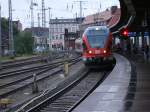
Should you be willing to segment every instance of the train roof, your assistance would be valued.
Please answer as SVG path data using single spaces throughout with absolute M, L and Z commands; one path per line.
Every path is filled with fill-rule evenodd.
M 91 26 L 86 29 L 88 30 L 92 30 L 99 29 L 103 29 L 104 31 L 104 29 L 108 30 L 110 29 L 106 26 Z
M 90 26 L 90 27 L 88 27 L 85 31 L 84 34 L 86 34 L 86 35 L 91 35 L 92 32 L 94 33 L 95 32 L 96 33 L 95 31 L 97 31 L 103 35 L 108 35 L 108 34 L 110 31 L 109 28 L 107 26 Z M 92 32 L 91 31 L 92 31 Z M 94 31 L 94 32 L 93 31 Z

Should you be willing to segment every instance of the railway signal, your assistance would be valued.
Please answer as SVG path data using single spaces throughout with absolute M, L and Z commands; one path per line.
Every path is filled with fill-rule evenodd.
M 127 39 L 128 37 L 128 35 L 129 33 L 127 28 L 124 28 L 120 30 L 120 36 L 124 38 L 122 39 Z

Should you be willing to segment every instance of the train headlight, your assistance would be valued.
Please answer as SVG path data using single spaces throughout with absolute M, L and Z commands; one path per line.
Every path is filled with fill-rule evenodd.
M 107 51 L 105 50 L 102 52 L 107 53 Z
M 82 59 L 84 62 L 87 61 L 87 58 L 82 58 Z
M 92 51 L 90 50 L 87 52 L 90 54 L 92 54 Z

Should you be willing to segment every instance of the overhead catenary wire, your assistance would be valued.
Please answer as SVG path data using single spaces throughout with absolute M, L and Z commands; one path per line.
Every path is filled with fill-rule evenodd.
M 75 3 L 78 2 L 79 3 L 80 11 L 80 18 L 82 18 L 83 14 L 83 4 L 87 2 L 88 1 L 84 1 L 80 0 L 81 1 L 74 1 Z

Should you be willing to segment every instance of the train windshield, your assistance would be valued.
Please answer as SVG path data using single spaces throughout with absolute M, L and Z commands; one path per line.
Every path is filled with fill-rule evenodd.
M 87 34 L 87 38 L 91 48 L 103 48 L 104 46 L 105 41 L 108 36 L 108 31 L 106 30 L 89 30 L 88 32 L 87 30 L 86 36 Z

